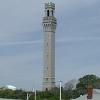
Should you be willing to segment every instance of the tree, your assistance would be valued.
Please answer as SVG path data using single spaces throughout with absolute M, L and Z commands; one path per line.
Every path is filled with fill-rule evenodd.
M 100 78 L 95 75 L 85 75 L 85 76 L 79 79 L 79 83 L 76 85 L 76 89 L 80 92 L 80 95 L 82 95 L 86 93 L 87 91 L 87 87 L 88 85 L 92 85 L 94 89 L 95 88 L 100 88 Z

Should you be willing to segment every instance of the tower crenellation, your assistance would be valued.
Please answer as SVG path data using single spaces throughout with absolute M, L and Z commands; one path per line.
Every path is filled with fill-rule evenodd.
M 55 17 L 54 18 L 55 8 L 55 4 L 50 2 L 51 3 L 45 3 L 45 16 L 43 18 L 43 27 L 44 33 L 46 31 L 50 31 L 55 32 L 56 28 L 57 21 Z
M 55 4 L 51 2 L 49 3 L 45 3 L 45 9 L 55 10 Z

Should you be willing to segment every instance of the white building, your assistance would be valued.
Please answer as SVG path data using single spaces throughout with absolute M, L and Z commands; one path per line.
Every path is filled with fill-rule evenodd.
M 17 88 L 15 86 L 11 85 L 7 85 L 6 87 L 7 89 L 16 90 Z
M 44 66 L 43 71 L 43 90 L 46 91 L 44 90 L 49 90 L 53 88 L 54 86 L 55 88 L 55 33 L 57 22 L 57 21 L 54 15 L 55 11 L 55 4 L 50 2 L 51 3 L 45 3 L 45 16 L 43 18 L 43 23 L 44 39 L 44 64 L 43 68 Z
M 80 97 L 76 99 L 71 99 L 74 100 L 100 100 L 100 90 L 98 89 L 94 89 L 93 91 L 93 95 L 92 99 L 87 99 L 87 95 L 80 96 Z

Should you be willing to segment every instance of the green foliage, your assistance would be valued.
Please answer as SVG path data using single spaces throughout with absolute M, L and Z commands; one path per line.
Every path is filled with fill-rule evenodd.
M 85 76 L 79 79 L 79 83 L 77 85 L 75 90 L 70 90 L 72 89 L 66 90 L 62 88 L 62 99 L 65 100 L 69 100 L 73 98 L 73 99 L 77 98 L 81 95 L 82 95 L 86 94 L 87 88 L 87 87 L 89 84 L 93 85 L 94 88 L 99 89 L 100 89 L 100 78 L 94 75 L 85 75 Z M 26 100 L 26 98 L 27 92 L 26 92 L 22 90 L 18 90 L 14 91 L 8 89 L 2 88 L 0 88 L 0 98 L 6 98 L 19 99 Z M 37 91 L 37 100 L 59 100 L 59 88 L 56 87 L 49 91 Z M 29 91 L 28 93 L 32 95 L 30 97 L 29 100 L 34 100 L 34 93 L 33 93 Z
M 86 89 L 89 84 L 90 84 L 95 88 L 96 88 L 100 87 L 99 83 L 100 85 L 100 78 L 94 75 L 88 75 L 84 76 L 84 77 L 79 79 L 79 82 L 76 87 L 79 88 Z M 97 84 L 98 84 L 98 85 L 97 86 Z
M 0 92 L 0 98 L 7 98 L 11 99 L 9 98 L 16 99 L 25 99 L 26 94 L 25 91 L 19 90 L 14 91 L 9 89 L 2 89 L 1 87 Z
M 79 82 L 76 87 L 77 91 L 79 91 L 80 96 L 81 95 L 86 94 L 87 90 L 87 86 L 90 85 L 94 86 L 93 87 L 93 88 L 98 89 L 100 88 L 100 78 L 95 75 L 87 75 L 79 79 Z

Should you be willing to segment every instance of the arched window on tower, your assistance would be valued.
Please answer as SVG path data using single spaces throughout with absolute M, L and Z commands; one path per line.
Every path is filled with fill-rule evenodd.
M 48 91 L 48 88 L 46 88 L 46 91 Z
M 47 16 L 51 15 L 50 14 L 48 9 L 47 12 Z
M 52 9 L 52 16 L 54 16 L 54 13 Z

